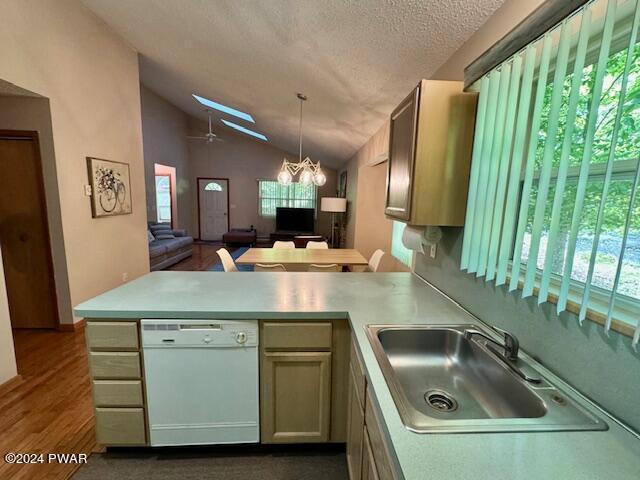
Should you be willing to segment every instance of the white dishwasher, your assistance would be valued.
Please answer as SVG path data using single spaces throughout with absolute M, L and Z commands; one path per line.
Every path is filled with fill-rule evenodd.
M 159 319 L 142 319 L 141 323 L 150 441 L 151 446 L 192 445 L 242 443 L 257 443 L 259 439 L 258 321 Z

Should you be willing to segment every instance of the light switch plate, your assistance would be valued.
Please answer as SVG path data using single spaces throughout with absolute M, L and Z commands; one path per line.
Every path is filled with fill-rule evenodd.
M 437 246 L 436 244 L 432 244 L 430 250 L 430 257 L 435 259 L 437 250 Z
M 91 185 L 87 184 L 88 185 L 84 185 L 84 195 L 87 196 L 91 196 L 92 194 L 92 189 Z

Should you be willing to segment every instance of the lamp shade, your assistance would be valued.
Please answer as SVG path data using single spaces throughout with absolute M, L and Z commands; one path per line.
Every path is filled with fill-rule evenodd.
M 323 197 L 321 200 L 321 211 L 326 212 L 341 213 L 346 211 L 347 203 L 346 198 L 334 197 Z

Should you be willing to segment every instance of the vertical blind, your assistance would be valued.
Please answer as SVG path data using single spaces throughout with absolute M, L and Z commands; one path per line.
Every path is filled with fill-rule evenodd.
M 538 295 L 538 303 L 547 302 L 552 294 L 559 313 L 568 308 L 568 301 L 579 306 L 579 321 L 583 321 L 589 309 L 601 311 L 605 319 L 605 330 L 609 333 L 614 317 L 633 328 L 633 346 L 640 341 L 640 202 L 637 197 L 640 174 L 640 47 L 638 40 L 640 0 L 594 0 L 473 84 L 479 96 L 461 263 L 462 269 L 500 285 L 507 284 L 510 291 L 521 288 L 523 297 Z

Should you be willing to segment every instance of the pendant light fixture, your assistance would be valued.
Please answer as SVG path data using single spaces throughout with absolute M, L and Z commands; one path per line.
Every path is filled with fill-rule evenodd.
M 302 159 L 302 117 L 303 103 L 308 99 L 304 94 L 296 93 L 297 97 L 300 101 L 299 138 L 299 158 L 297 163 L 291 162 L 284 157 L 282 166 L 277 177 L 278 182 L 282 185 L 288 185 L 292 182 L 295 175 L 300 172 L 299 181 L 302 185 L 307 186 L 314 184 L 319 187 L 326 183 L 326 177 L 320 167 L 320 161 L 315 165 L 309 157 Z

